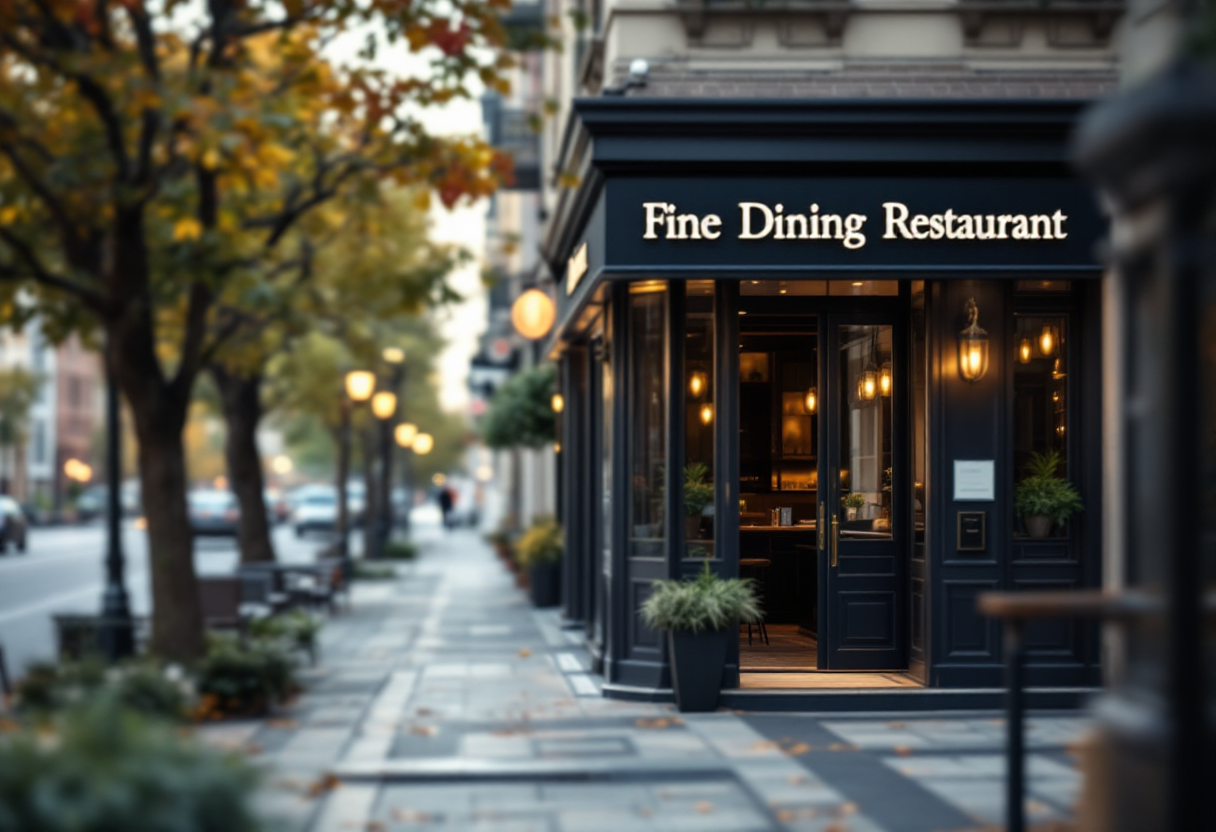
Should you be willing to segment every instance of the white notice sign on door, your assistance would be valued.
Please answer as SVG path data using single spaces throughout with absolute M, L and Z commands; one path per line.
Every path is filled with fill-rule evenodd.
M 954 460 L 954 501 L 995 501 L 995 469 L 994 460 Z

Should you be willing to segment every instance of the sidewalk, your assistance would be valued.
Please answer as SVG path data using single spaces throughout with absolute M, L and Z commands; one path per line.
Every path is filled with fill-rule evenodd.
M 330 620 L 323 631 L 320 668 L 308 675 L 308 691 L 283 719 L 205 727 L 201 732 L 207 742 L 246 750 L 271 768 L 263 799 L 267 810 L 300 832 L 395 832 L 409 830 L 494 830 L 498 832 L 564 832 L 802 830 L 809 832 L 940 832 L 998 827 L 1003 811 L 1003 725 L 999 714 L 823 715 L 717 713 L 680 716 L 672 706 L 604 700 L 578 633 L 559 629 L 555 612 L 534 612 L 488 548 L 473 532 L 455 532 L 428 545 L 397 581 L 356 586 L 353 611 Z M 1086 719 L 1071 715 L 1038 715 L 1029 721 L 1029 819 L 1055 829 L 1069 817 L 1081 783 L 1068 747 L 1085 731 Z

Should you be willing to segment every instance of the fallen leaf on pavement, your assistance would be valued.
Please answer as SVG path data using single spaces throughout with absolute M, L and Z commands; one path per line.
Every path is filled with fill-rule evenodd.
M 364 827 L 367 832 L 383 832 L 386 828 L 385 824 L 379 821 L 368 821 Z
M 784 749 L 783 752 L 788 756 L 797 756 L 805 754 L 811 750 L 811 747 L 805 743 L 797 743 Z
M 527 648 L 523 648 L 518 651 L 518 656 L 521 658 L 527 658 L 532 655 L 532 651 Z
M 307 792 L 309 797 L 318 797 L 323 794 L 335 789 L 341 784 L 336 776 L 327 772 L 318 780 L 310 784 Z
M 426 813 L 410 809 L 394 808 L 390 810 L 390 816 L 392 820 L 403 823 L 409 823 L 428 824 L 432 822 L 432 816 Z
M 750 750 L 755 753 L 771 750 L 778 748 L 778 744 L 776 742 L 769 740 L 762 740 L 756 742 L 752 745 Z
M 913 750 L 911 747 L 904 745 L 899 745 L 893 749 L 895 754 L 901 756 L 909 756 L 913 754 Z
M 667 718 L 656 718 L 652 719 L 640 718 L 634 722 L 638 727 L 645 728 L 653 728 L 658 729 L 665 728 L 672 724 L 672 720 Z
M 422 736 L 435 736 L 439 731 L 438 727 L 427 725 L 412 725 L 409 730 L 411 734 Z
M 856 746 L 846 743 L 841 743 L 833 743 L 828 746 L 828 750 L 833 752 L 852 751 L 857 750 Z
M 415 710 L 416 715 L 421 716 L 429 716 L 433 714 L 433 711 L 429 708 L 422 707 Z
M 265 727 L 288 730 L 298 727 L 298 721 L 291 719 L 280 718 L 276 719 L 266 720 Z
M 789 777 L 788 782 L 793 785 L 800 785 L 804 784 L 808 782 L 808 778 L 805 776 L 800 774 L 796 774 Z
M 858 805 L 853 802 L 848 802 L 841 805 L 838 809 L 839 814 L 842 816 L 848 816 L 854 814 L 858 811 Z
M 906 729 L 906 724 L 901 722 L 890 722 L 889 725 L 890 729 L 901 730 Z
M 796 819 L 796 815 L 792 810 L 784 809 L 777 812 L 776 815 L 777 820 L 782 823 L 791 823 Z
M 712 803 L 707 801 L 701 801 L 696 804 L 695 808 L 698 813 L 707 814 L 714 812 L 714 807 Z

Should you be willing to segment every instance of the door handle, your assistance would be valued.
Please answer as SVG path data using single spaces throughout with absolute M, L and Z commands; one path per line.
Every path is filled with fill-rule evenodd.
M 838 552 L 839 540 L 838 517 L 834 514 L 831 521 L 831 567 L 838 567 Z
M 817 523 L 818 537 L 818 548 L 822 550 L 825 546 L 826 533 L 825 526 L 825 505 L 823 501 L 820 501 L 818 507 Z

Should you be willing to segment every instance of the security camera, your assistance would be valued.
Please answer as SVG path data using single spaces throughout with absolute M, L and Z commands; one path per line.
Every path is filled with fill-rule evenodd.
M 647 60 L 640 58 L 636 58 L 631 63 L 629 69 L 630 81 L 637 85 L 645 85 L 648 79 L 649 67 Z

